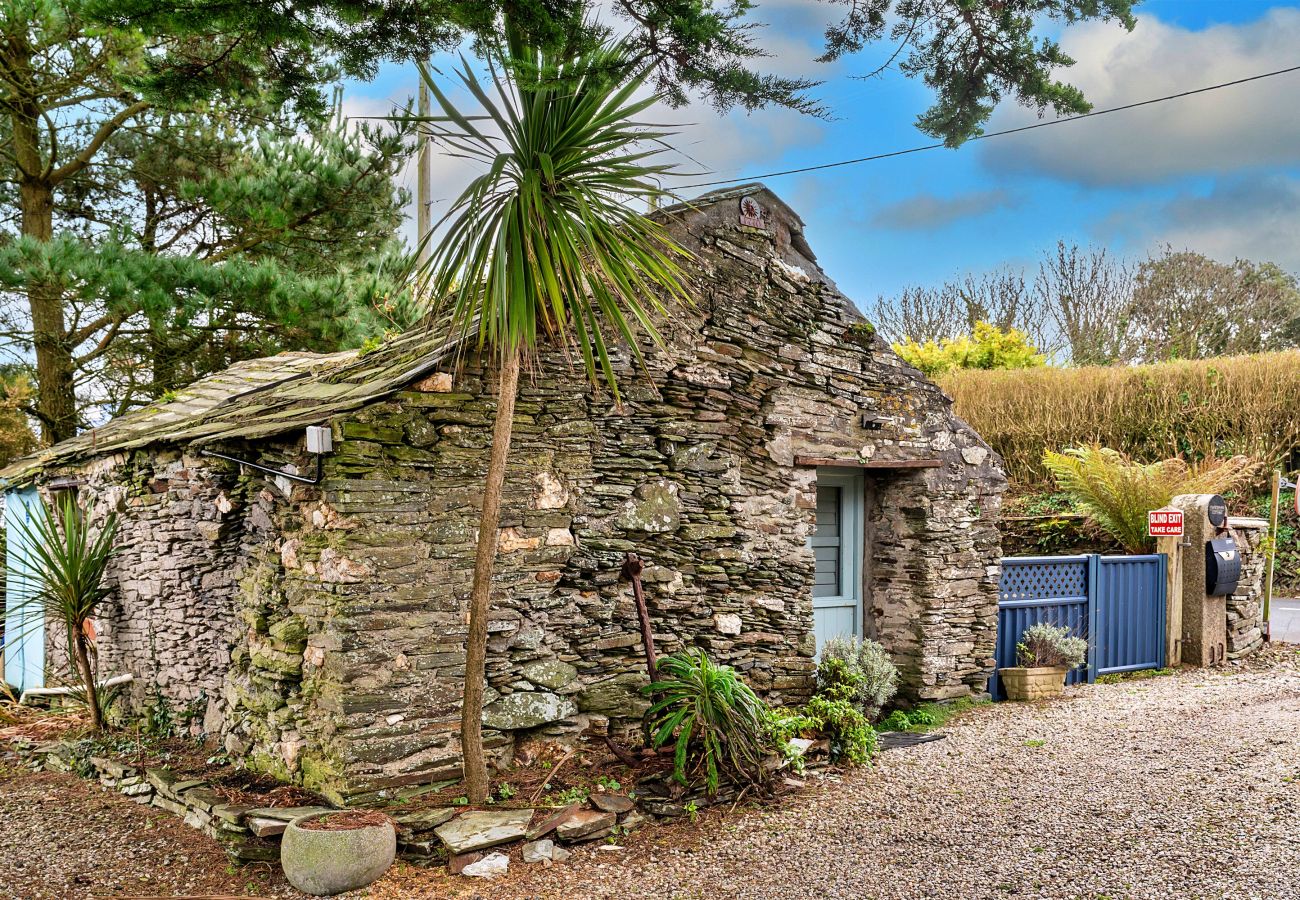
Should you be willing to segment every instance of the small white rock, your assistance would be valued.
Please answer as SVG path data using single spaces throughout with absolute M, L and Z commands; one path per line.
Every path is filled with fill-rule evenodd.
M 731 613 L 720 613 L 714 615 L 713 619 L 716 630 L 720 633 L 726 635 L 739 635 L 742 630 L 742 621 L 739 615 Z
M 462 875 L 472 877 L 493 878 L 507 874 L 510 857 L 500 853 L 492 853 L 466 866 L 462 871 Z

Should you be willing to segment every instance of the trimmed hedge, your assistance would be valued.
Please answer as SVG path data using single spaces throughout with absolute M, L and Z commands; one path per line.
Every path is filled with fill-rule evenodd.
M 1041 462 L 1045 451 L 1095 442 L 1121 451 L 1144 463 L 1181 455 L 1189 460 L 1245 454 L 1266 462 L 1266 470 L 1287 460 L 1300 445 L 1300 350 L 1129 367 L 1034 368 L 1011 371 L 966 370 L 949 373 L 935 380 L 955 401 L 955 409 L 1005 460 L 1010 477 L 1023 485 L 1049 485 L 1050 479 Z

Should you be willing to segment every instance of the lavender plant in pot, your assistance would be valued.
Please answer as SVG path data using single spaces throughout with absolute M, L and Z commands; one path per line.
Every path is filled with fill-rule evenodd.
M 1017 645 L 1017 666 L 999 669 L 999 674 L 1006 694 L 1010 700 L 1034 700 L 1058 696 L 1063 692 L 1065 679 L 1070 670 L 1082 664 L 1087 655 L 1087 644 L 1085 640 L 1072 634 L 1070 628 L 1038 622 L 1024 630 Z
M 342 893 L 368 885 L 380 877 L 394 861 L 396 847 L 396 833 L 393 821 L 383 813 L 371 810 L 343 810 L 332 812 L 311 814 L 294 819 L 285 831 L 281 846 L 281 866 L 291 884 L 304 893 L 321 896 Z

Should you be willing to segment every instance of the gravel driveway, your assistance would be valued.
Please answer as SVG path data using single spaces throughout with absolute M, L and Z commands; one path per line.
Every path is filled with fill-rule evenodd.
M 1099 900 L 1103 899 L 1300 898 L 1300 679 L 1295 648 L 1275 648 L 1273 668 L 1217 675 L 1195 670 L 1170 677 L 1072 689 L 1070 699 L 1043 705 L 998 704 L 974 710 L 950 729 L 947 740 L 884 753 L 874 770 L 858 771 L 776 811 L 736 813 L 688 835 L 652 834 L 630 841 L 626 852 L 585 850 L 545 874 L 512 862 L 512 878 L 483 890 L 483 897 L 504 898 L 834 898 Z
M 567 863 L 546 869 L 521 863 L 515 850 L 508 878 L 488 883 L 398 865 L 368 893 L 384 900 L 457 896 L 497 900 L 611 898 L 847 898 L 969 900 L 1010 897 L 1037 900 L 1191 900 L 1300 898 L 1300 648 L 1273 646 L 1269 665 L 1073 689 L 1069 699 L 1040 705 L 1001 704 L 975 709 L 949 728 L 946 740 L 885 753 L 873 768 L 830 779 L 773 809 L 703 815 L 698 824 L 646 829 L 626 839 L 624 850 L 579 849 Z M 275 873 L 228 870 L 212 842 L 185 827 L 69 777 L 23 775 L 0 783 L 0 898 L 223 894 L 295 895 Z

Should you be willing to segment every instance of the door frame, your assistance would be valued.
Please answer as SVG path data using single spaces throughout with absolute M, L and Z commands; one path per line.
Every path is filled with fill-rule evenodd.
M 840 487 L 841 506 L 840 579 L 841 590 L 850 591 L 833 597 L 812 597 L 814 622 L 817 609 L 849 605 L 844 601 L 852 601 L 854 606 L 854 637 L 863 638 L 866 632 L 866 592 L 865 588 L 866 556 L 866 480 L 861 470 L 841 468 L 819 467 L 816 471 L 816 487 Z M 812 546 L 810 535 L 809 542 L 810 550 Z

